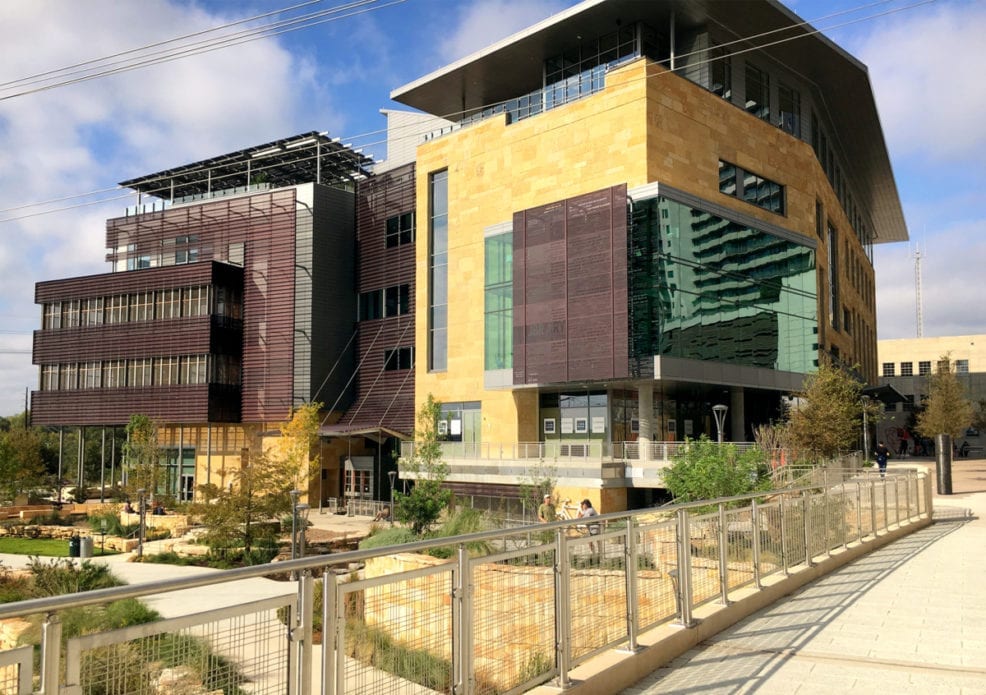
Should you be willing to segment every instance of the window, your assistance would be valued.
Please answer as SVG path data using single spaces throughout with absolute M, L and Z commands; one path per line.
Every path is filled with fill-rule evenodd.
M 86 326 L 91 326 L 103 324 L 104 299 L 100 297 L 98 298 L 90 298 L 82 301 L 81 325 Z
M 384 301 L 385 317 L 401 315 L 408 313 L 409 301 L 409 284 L 405 284 L 386 288 L 384 292 Z
M 71 300 L 62 303 L 63 316 L 62 317 L 62 328 L 69 328 L 78 327 L 80 324 L 80 315 L 81 305 L 80 300 Z
M 938 360 L 937 366 L 937 370 L 939 374 L 950 373 L 951 369 L 950 361 L 948 359 Z
M 770 92 L 769 77 L 766 72 L 747 62 L 745 69 L 746 87 L 746 96 L 745 107 L 748 112 L 763 120 L 770 120 L 770 109 L 769 96 Z
M 209 288 L 205 286 L 183 288 L 181 292 L 181 301 L 182 299 L 181 314 L 182 317 L 207 315 L 209 308 L 208 295 L 209 297 Z
M 370 320 L 382 318 L 383 314 L 383 293 L 379 290 L 361 293 L 359 299 L 359 321 Z
M 127 270 L 145 269 L 151 267 L 151 262 L 150 255 L 142 255 L 138 256 L 127 257 Z
M 139 292 L 129 296 L 129 317 L 130 321 L 145 321 L 153 318 L 154 300 L 154 293 L 150 291 L 145 292 Z
M 75 390 L 78 386 L 78 364 L 62 364 L 59 368 L 59 390 Z
M 769 211 L 784 215 L 785 211 L 785 203 L 784 186 L 751 172 L 745 170 L 733 164 L 719 160 L 719 189 L 721 193 L 740 199 Z
M 386 247 L 390 248 L 402 245 L 414 243 L 414 212 L 408 212 L 403 214 L 389 218 L 386 222 Z
M 969 373 L 969 362 L 967 359 L 955 360 L 955 373 L 965 374 Z
M 913 362 L 901 362 L 900 369 L 901 376 L 913 376 Z
M 448 267 L 448 171 L 444 170 L 429 175 L 429 261 L 428 290 L 429 294 L 428 329 L 428 370 L 433 371 L 445 371 L 447 367 L 448 350 L 447 339 Z
M 228 247 L 227 258 L 228 262 L 235 265 L 242 266 L 244 265 L 245 248 L 243 241 L 236 243 L 230 243 Z
M 801 108 L 800 95 L 798 91 L 782 82 L 778 83 L 778 92 L 779 128 L 800 139 L 801 135 L 800 114 Z
M 731 100 L 731 62 L 728 54 L 722 48 L 718 48 L 710 52 L 710 91 L 728 101 Z
M 919 361 L 919 376 L 923 376 L 931 374 L 931 361 Z
M 895 364 L 892 362 L 888 362 L 882 364 L 882 377 L 891 377 L 895 376 Z
M 62 314 L 60 301 L 51 303 L 45 303 L 43 309 L 43 314 L 42 327 L 44 330 L 59 329 L 61 326 L 61 320 Z
M 843 327 L 845 332 L 850 335 L 853 333 L 852 316 L 850 310 L 843 306 Z
M 41 368 L 41 381 L 40 386 L 41 390 L 46 391 L 58 390 L 59 383 L 58 376 L 58 365 L 43 365 Z
M 127 386 L 132 387 L 144 387 L 152 385 L 152 360 L 148 358 L 129 360 L 127 366 Z
M 401 347 L 396 349 L 386 350 L 384 354 L 384 367 L 385 371 L 407 370 L 413 367 L 413 347 Z
M 512 367 L 513 341 L 513 315 L 512 232 L 485 238 L 485 280 L 484 303 L 485 322 L 484 329 L 484 369 L 489 370 L 508 369 Z
M 832 326 L 835 330 L 839 330 L 839 316 L 837 309 L 839 302 L 839 268 L 838 239 L 837 232 L 834 226 L 830 224 L 828 226 L 828 237 L 829 265 L 828 272 L 829 278 L 829 320 Z
M 79 388 L 84 389 L 91 389 L 100 388 L 102 384 L 102 372 L 100 362 L 87 362 L 80 365 L 79 382 Z
M 180 383 L 185 384 L 203 384 L 207 383 L 207 355 L 190 355 L 188 356 L 183 356 L 180 361 Z
M 154 385 L 174 385 L 179 383 L 178 378 L 178 358 L 174 357 L 162 357 L 154 359 L 153 378 Z
M 104 388 L 114 388 L 126 386 L 126 362 L 122 360 L 108 360 L 103 363 L 103 375 L 102 384 Z
M 155 294 L 155 315 L 157 319 L 166 319 L 177 318 L 179 315 L 179 305 L 180 294 L 178 289 L 167 289 L 165 290 L 158 290 Z
M 240 362 L 235 358 L 228 355 L 216 355 L 211 358 L 210 363 L 210 383 L 214 383 L 232 385 L 240 385 Z
M 820 200 L 816 200 L 815 221 L 815 231 L 819 239 L 822 239 L 824 235 L 825 223 L 824 208 Z
M 198 235 L 187 235 L 185 236 L 180 236 L 175 239 L 175 264 L 182 264 L 193 263 L 197 261 L 199 249 L 190 245 L 198 242 Z
M 117 295 L 106 298 L 105 307 L 105 323 L 109 324 L 126 322 L 127 318 L 127 307 L 128 299 L 127 295 Z

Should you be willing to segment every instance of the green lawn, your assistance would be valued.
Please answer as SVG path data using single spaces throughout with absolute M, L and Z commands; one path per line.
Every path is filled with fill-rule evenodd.
M 0 537 L 0 553 L 56 557 L 69 557 L 69 541 L 64 539 L 40 539 L 20 538 Z M 98 542 L 94 544 L 94 556 L 102 555 Z M 113 551 L 106 551 L 106 555 L 114 554 Z

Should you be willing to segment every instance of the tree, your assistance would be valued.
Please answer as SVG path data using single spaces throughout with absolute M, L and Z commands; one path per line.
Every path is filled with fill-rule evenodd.
M 309 481 L 313 473 L 319 469 L 319 455 L 311 453 L 318 440 L 318 433 L 321 423 L 320 412 L 324 404 L 312 401 L 297 408 L 290 419 L 280 427 L 282 442 L 281 447 L 288 466 L 294 469 L 295 477 L 295 488 L 307 491 Z
M 126 426 L 127 439 L 123 446 L 125 464 L 128 470 L 126 488 L 129 495 L 135 498 L 141 489 L 153 494 L 157 492 L 160 481 L 161 471 L 157 434 L 158 428 L 155 422 L 147 415 L 133 414 Z
M 973 421 L 975 415 L 972 403 L 966 398 L 965 389 L 952 369 L 950 355 L 946 354 L 939 359 L 937 372 L 928 377 L 928 395 L 923 409 L 916 417 L 916 430 L 920 436 L 932 439 L 939 434 L 947 434 L 954 439 L 961 437 Z
M 415 433 L 414 453 L 411 457 L 402 459 L 400 467 L 416 476 L 413 486 L 408 494 L 396 493 L 394 515 L 400 522 L 408 524 L 416 535 L 422 535 L 432 527 L 451 500 L 451 491 L 442 487 L 450 469 L 442 460 L 441 448 L 437 438 L 437 424 L 441 414 L 441 405 L 430 393 L 417 414 L 418 428 Z
M 854 447 L 860 436 L 863 403 L 861 397 L 862 384 L 846 370 L 822 361 L 817 372 L 807 376 L 802 391 L 796 396 L 797 404 L 789 410 L 785 425 L 787 442 L 800 453 L 827 459 L 834 457 Z
M 43 454 L 45 441 L 43 432 L 36 428 L 26 428 L 22 427 L 13 427 L 7 431 L 0 432 L 0 498 L 12 500 L 21 494 L 28 492 L 42 484 L 46 471 Z
M 766 454 L 758 448 L 751 448 L 741 453 L 731 444 L 720 445 L 704 435 L 697 440 L 686 440 L 686 446 L 681 447 L 671 466 L 664 471 L 664 484 L 677 502 L 690 502 L 746 494 L 752 492 L 770 489 L 770 468 L 766 461 Z
M 207 530 L 203 540 L 212 547 L 243 547 L 248 554 L 260 540 L 274 540 L 274 525 L 262 523 L 272 521 L 292 512 L 291 489 L 307 490 L 312 470 L 318 466 L 318 458 L 311 459 L 311 450 L 318 437 L 320 403 L 311 403 L 299 407 L 288 421 L 280 425 L 281 438 L 278 447 L 246 457 L 240 469 L 234 472 L 230 489 L 222 490 L 213 485 L 199 486 L 199 492 L 205 503 L 195 507 Z
M 528 508 L 536 510 L 543 500 L 544 495 L 552 494 L 557 482 L 557 467 L 551 464 L 546 464 L 542 458 L 534 467 L 530 468 L 520 480 L 518 485 L 520 497 Z

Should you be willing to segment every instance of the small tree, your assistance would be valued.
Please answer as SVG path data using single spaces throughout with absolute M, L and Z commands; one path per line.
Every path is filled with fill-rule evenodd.
M 311 475 L 320 468 L 319 455 L 312 452 L 318 440 L 318 432 L 321 422 L 320 412 L 323 404 L 318 402 L 312 402 L 296 408 L 289 420 L 281 425 L 280 430 L 283 441 L 282 447 L 286 465 L 294 469 L 296 489 L 307 490 Z
M 863 403 L 861 397 L 862 384 L 847 371 L 822 361 L 817 372 L 806 377 L 803 389 L 797 396 L 798 404 L 790 409 L 785 425 L 786 439 L 790 445 L 800 451 L 826 460 L 853 448 L 860 435 Z
M 401 461 L 401 468 L 417 476 L 409 494 L 396 493 L 394 515 L 400 522 L 408 524 L 416 535 L 421 535 L 430 529 L 450 502 L 452 492 L 442 487 L 449 472 L 448 465 L 443 462 L 441 448 L 437 438 L 437 424 L 441 414 L 441 405 L 430 393 L 416 415 L 418 427 L 415 433 L 414 455 Z
M 520 497 L 527 507 L 536 510 L 543 500 L 544 495 L 551 495 L 557 483 L 557 469 L 554 464 L 546 464 L 542 458 L 533 468 L 529 469 L 519 481 L 519 489 Z
M 956 375 L 952 370 L 950 355 L 946 354 L 940 358 L 938 371 L 928 377 L 928 397 L 925 402 L 923 410 L 916 417 L 916 430 L 920 436 L 932 439 L 939 434 L 948 434 L 954 439 L 961 437 L 967 428 L 972 424 L 975 413 L 972 403 L 966 398 L 964 386 L 960 383 Z
M 126 426 L 127 439 L 123 446 L 124 459 L 128 470 L 126 488 L 129 495 L 135 498 L 138 490 L 143 489 L 152 494 L 157 491 L 160 480 L 160 452 L 158 446 L 158 428 L 152 419 L 145 415 L 133 414 Z
M 745 494 L 770 489 L 770 467 L 766 463 L 766 454 L 758 448 L 752 448 L 740 453 L 733 444 L 720 445 L 704 435 L 699 440 L 686 440 L 686 445 L 680 449 L 671 466 L 664 471 L 664 484 L 677 502 L 691 502 Z
M 45 468 L 43 456 L 44 440 L 42 432 L 36 428 L 13 427 L 7 431 L 0 432 L 0 499 L 14 499 L 18 495 L 29 492 L 40 485 L 45 476 Z

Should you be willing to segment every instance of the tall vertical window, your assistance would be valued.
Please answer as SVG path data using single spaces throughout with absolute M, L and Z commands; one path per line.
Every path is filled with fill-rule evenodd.
M 925 376 L 931 374 L 931 361 L 919 361 L 919 376 Z
M 747 62 L 745 69 L 746 94 L 745 107 L 748 112 L 763 120 L 770 120 L 770 109 L 769 96 L 770 92 L 769 75 L 764 71 Z
M 955 360 L 955 372 L 958 373 L 965 374 L 969 373 L 969 361 L 966 359 Z
M 103 321 L 103 297 L 91 298 L 82 301 L 82 308 L 81 325 L 86 326 L 100 325 Z
M 513 325 L 512 307 L 513 303 L 512 290 L 512 233 L 507 233 L 485 238 L 485 339 L 484 366 L 486 370 L 512 369 L 512 331 Z
M 182 299 L 181 316 L 196 316 L 207 315 L 209 310 L 209 305 L 208 298 L 209 294 L 207 286 L 199 286 L 182 288 L 181 295 Z
M 447 367 L 447 351 L 448 345 L 447 330 L 448 275 L 448 170 L 429 175 L 429 312 L 428 317 L 429 335 L 428 370 L 433 371 L 445 371 Z
M 156 385 L 173 385 L 178 384 L 178 357 L 161 357 L 154 359 L 153 376 L 153 383 Z
M 779 125 L 781 129 L 796 137 L 801 138 L 801 125 L 800 118 L 801 104 L 799 91 L 780 81 L 778 87 L 778 99 Z
M 718 48 L 710 52 L 710 91 L 726 100 L 731 100 L 731 62 L 728 54 L 723 48 Z
M 208 368 L 206 355 L 189 355 L 181 357 L 180 364 L 180 383 L 185 384 L 207 384 Z
M 43 365 L 41 368 L 41 390 L 46 391 L 58 390 L 59 381 L 58 378 L 58 365 Z
M 80 311 L 81 309 L 80 300 L 71 300 L 62 303 L 63 312 L 62 325 L 63 328 L 71 328 L 80 326 Z
M 51 303 L 45 303 L 43 309 L 43 313 L 42 328 L 45 330 L 61 328 L 61 317 L 62 315 L 60 302 L 53 302 Z
M 154 300 L 154 293 L 150 291 L 134 293 L 129 296 L 129 317 L 131 321 L 145 321 L 153 318 Z
M 107 298 L 105 304 L 105 323 L 121 323 L 127 321 L 127 309 L 128 299 L 127 295 L 115 295 Z
M 108 360 L 103 363 L 103 388 L 114 388 L 126 386 L 126 360 L 118 359 L 116 360 Z
M 143 387 L 152 385 L 152 359 L 147 358 L 128 360 L 127 367 L 127 385 L 130 387 Z
M 87 362 L 80 364 L 79 373 L 79 388 L 84 389 L 93 389 L 102 387 L 102 371 L 100 362 L 96 361 L 92 362 Z
M 59 370 L 59 390 L 75 390 L 78 386 L 78 364 L 61 364 Z
M 840 319 L 839 310 L 839 266 L 838 239 L 836 230 L 833 225 L 829 224 L 828 227 L 829 279 L 829 321 L 834 329 L 839 330 L 839 323 Z

